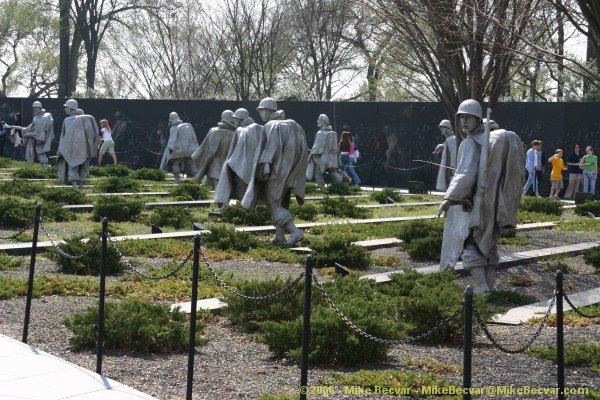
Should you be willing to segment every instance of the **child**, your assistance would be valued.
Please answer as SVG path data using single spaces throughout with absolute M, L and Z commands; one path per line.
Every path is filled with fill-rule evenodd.
M 549 198 L 553 198 L 559 200 L 559 196 L 560 191 L 563 187 L 563 180 L 562 171 L 567 170 L 562 159 L 563 153 L 562 149 L 557 149 L 554 155 L 547 160 L 552 165 L 552 169 L 550 178 L 551 182 L 551 187 L 550 194 Z

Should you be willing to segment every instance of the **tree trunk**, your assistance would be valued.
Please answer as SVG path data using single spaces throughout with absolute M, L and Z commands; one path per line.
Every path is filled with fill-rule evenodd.
M 79 72 L 78 64 L 79 58 L 79 54 L 82 42 L 82 39 L 78 29 L 75 27 L 69 56 L 68 77 L 68 81 L 66 95 L 65 97 L 69 97 L 76 92 L 78 74 Z
M 70 10 L 70 0 L 59 0 L 60 16 L 59 38 L 60 42 L 59 49 L 59 63 L 60 61 L 59 71 L 58 98 L 65 98 L 70 95 L 69 88 L 69 78 L 70 56 L 69 42 L 70 34 L 70 22 L 69 18 Z

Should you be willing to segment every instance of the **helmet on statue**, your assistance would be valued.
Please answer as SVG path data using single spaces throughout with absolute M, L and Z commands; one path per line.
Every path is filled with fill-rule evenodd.
M 472 99 L 467 99 L 460 104 L 456 115 L 459 116 L 462 114 L 467 114 L 475 116 L 481 120 L 482 118 L 482 108 L 480 104 L 476 101 Z

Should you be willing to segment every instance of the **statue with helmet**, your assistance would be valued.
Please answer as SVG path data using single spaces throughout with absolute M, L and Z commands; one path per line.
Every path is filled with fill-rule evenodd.
M 89 173 L 89 163 L 92 158 L 97 156 L 98 146 L 100 143 L 98 124 L 93 116 L 84 114 L 83 110 L 79 109 L 77 101 L 73 99 L 68 99 L 64 105 L 67 116 L 63 122 L 57 154 L 57 164 L 59 177 L 63 183 L 70 183 L 73 187 L 81 189 L 87 180 Z
M 469 271 L 476 285 L 475 292 L 485 292 L 494 289 L 495 279 L 495 270 L 499 262 L 498 243 L 502 229 L 515 228 L 522 187 L 525 179 L 523 164 L 525 160 L 522 143 L 518 135 L 513 132 L 502 129 L 491 131 L 491 122 L 482 123 L 482 107 L 477 101 L 470 99 L 461 103 L 456 114 L 460 128 L 465 137 L 458 148 L 458 163 L 457 168 L 438 210 L 438 217 L 445 211 L 446 215 L 444 226 L 440 265 L 440 269 L 455 268 L 460 257 L 465 270 Z M 486 121 L 490 121 L 490 109 Z
M 303 234 L 294 224 L 292 215 L 289 211 L 290 195 L 294 193 L 299 205 L 303 204 L 305 195 L 307 160 L 307 145 L 304 131 L 301 126 L 291 119 L 286 119 L 284 110 L 278 110 L 276 101 L 272 98 L 268 97 L 261 100 L 257 109 L 261 117 L 266 123 L 260 137 L 254 160 L 250 183 L 241 203 L 245 209 L 254 209 L 258 202 L 265 203 L 270 210 L 272 222 L 276 229 L 274 244 L 286 246 L 291 246 L 304 238 Z M 289 233 L 289 239 L 285 239 L 285 233 Z
M 219 181 L 221 170 L 228 154 L 229 150 L 236 127 L 237 128 L 235 120 L 233 116 L 234 112 L 230 110 L 224 110 L 221 115 L 221 120 L 216 127 L 211 128 L 200 146 L 192 155 L 192 160 L 194 161 L 196 169 L 196 174 L 195 178 L 197 183 L 203 182 L 205 186 L 209 186 L 215 189 Z
M 199 147 L 196 135 L 192 125 L 188 123 L 184 123 L 176 112 L 171 112 L 169 116 L 169 137 L 166 148 L 165 148 L 160 166 L 161 170 L 167 171 L 170 169 L 174 176 L 174 182 L 177 184 L 181 182 L 181 172 L 193 177 L 196 173 L 195 165 L 192 159 L 192 155 Z
M 446 139 L 442 145 L 438 145 L 433 153 L 437 155 L 441 153 L 441 158 L 436 183 L 436 189 L 440 191 L 445 191 L 453 176 L 457 163 L 457 149 L 456 138 L 452 129 L 451 121 L 444 119 L 439 123 L 438 127 Z
M 339 169 L 340 167 L 340 161 L 338 145 L 337 133 L 332 130 L 328 116 L 324 114 L 320 114 L 317 121 L 317 125 L 320 129 L 315 136 L 314 143 L 308 158 L 308 164 L 306 176 L 306 180 L 315 180 L 316 184 L 323 186 L 326 182 L 337 182 L 342 180 Z
M 45 153 L 50 151 L 53 137 L 54 137 L 54 121 L 52 115 L 44 110 L 40 101 L 34 101 L 32 105 L 33 115 L 32 123 L 26 127 L 14 126 L 10 128 L 21 130 L 26 146 L 25 158 L 28 164 L 34 164 L 36 157 L 44 170 L 48 168 L 48 158 Z
M 232 115 L 234 125 L 237 126 L 227 153 L 226 160 L 221 169 L 220 173 L 219 182 L 215 190 L 215 202 L 226 207 L 231 199 L 242 200 L 251 180 L 254 159 L 260 136 L 263 130 L 262 126 L 254 122 L 245 108 L 239 108 Z

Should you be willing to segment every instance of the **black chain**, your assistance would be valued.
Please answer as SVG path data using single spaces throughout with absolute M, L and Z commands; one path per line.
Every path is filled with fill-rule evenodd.
M 59 244 L 53 240 L 45 227 L 43 223 L 42 218 L 40 218 L 40 225 L 45 235 L 47 236 L 53 247 L 55 247 L 59 254 L 64 257 L 69 259 L 76 260 L 81 259 L 87 256 L 93 251 L 100 241 L 101 235 L 92 243 L 90 248 L 81 255 L 71 255 L 65 252 L 61 249 Z
M 0 239 L 6 240 L 7 239 L 14 239 L 29 229 L 30 229 L 32 224 L 30 222 L 30 224 L 23 228 L 17 233 L 6 237 L 0 237 Z
M 413 343 L 424 339 L 448 324 L 453 319 L 463 311 L 464 306 L 462 305 L 451 315 L 437 324 L 427 331 L 417 336 L 410 338 L 394 340 L 390 339 L 383 339 L 372 335 L 359 328 L 342 313 L 325 291 L 315 275 L 313 273 L 313 279 L 321 293 L 329 305 L 340 318 L 353 330 L 360 335 L 366 338 L 379 343 L 392 345 Z
M 577 307 L 573 305 L 573 304 L 567 295 L 563 293 L 563 296 L 574 312 L 583 317 L 590 318 L 596 318 L 600 317 L 600 312 L 596 314 L 590 315 L 587 314 L 583 312 Z
M 112 246 L 115 250 L 119 258 L 129 269 L 133 271 L 137 274 L 143 277 L 148 279 L 159 280 L 167 278 L 173 276 L 180 271 L 193 255 L 193 249 L 191 249 L 185 259 L 181 262 L 179 266 L 172 271 L 166 274 L 161 276 L 157 276 L 149 275 L 143 272 L 132 265 L 123 255 L 114 242 L 109 234 L 107 237 Z
M 298 282 L 304 278 L 306 272 L 303 272 L 293 281 L 288 285 L 281 289 L 273 293 L 267 295 L 256 297 L 248 296 L 240 293 L 236 291 L 229 286 L 221 279 L 210 265 L 204 254 L 201 247 L 200 249 L 200 253 L 202 257 L 203 261 L 209 270 L 218 282 L 218 283 L 232 294 L 246 300 L 253 301 L 261 301 L 273 299 L 286 292 L 295 286 Z
M 511 354 L 515 354 L 522 353 L 530 347 L 533 343 L 539 336 L 546 325 L 552 309 L 555 303 L 557 295 L 556 291 L 555 291 L 547 310 L 539 326 L 533 335 L 524 345 L 519 348 L 515 349 L 509 349 L 500 344 L 496 340 L 489 331 L 486 326 L 482 319 L 476 306 L 474 304 L 473 308 L 476 318 L 479 324 L 487 337 L 493 345 L 503 352 Z
M 375 161 L 379 164 L 387 168 L 394 170 L 405 171 L 409 171 L 421 169 L 426 167 L 427 165 L 420 166 L 418 167 L 406 168 L 394 167 L 387 164 L 383 162 L 377 161 Z

